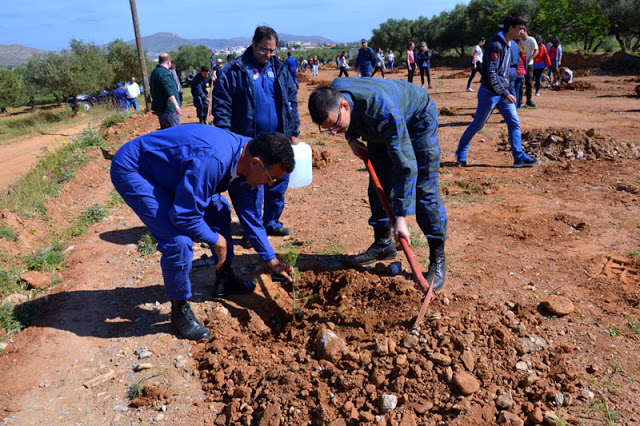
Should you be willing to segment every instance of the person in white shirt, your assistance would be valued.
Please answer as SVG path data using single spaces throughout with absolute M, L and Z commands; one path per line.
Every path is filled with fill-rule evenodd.
M 139 111 L 138 97 L 140 96 L 140 90 L 139 86 L 136 82 L 134 76 L 132 76 L 130 81 L 125 84 L 125 90 L 127 94 L 127 101 L 129 105 L 130 110 L 133 106 L 135 109 L 135 111 Z
M 532 99 L 533 77 L 533 64 L 535 56 L 539 53 L 539 48 L 535 38 L 528 35 L 526 27 L 521 36 L 521 40 L 527 53 L 527 59 L 525 81 L 524 87 L 521 87 L 521 94 L 520 99 L 523 99 L 522 92 L 523 88 L 524 88 L 526 99 L 526 105 L 530 107 L 534 107 L 536 106 Z
M 390 71 L 393 70 L 395 56 L 392 50 L 389 50 L 389 52 L 387 56 L 388 62 L 388 68 Z
M 472 70 L 470 78 L 468 79 L 466 91 L 471 93 L 473 90 L 470 86 L 477 72 L 482 72 L 481 70 L 483 59 L 483 52 L 482 47 L 485 42 L 485 38 L 481 37 L 474 49 L 473 53 L 472 62 Z

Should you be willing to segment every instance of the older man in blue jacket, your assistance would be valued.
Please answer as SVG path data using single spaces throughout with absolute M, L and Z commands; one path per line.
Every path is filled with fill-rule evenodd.
M 154 132 L 134 139 L 121 147 L 114 157 L 111 168 L 112 182 L 124 200 L 136 213 L 158 242 L 158 250 L 162 253 L 161 266 L 167 296 L 172 302 L 171 321 L 180 336 L 194 340 L 210 337 L 210 333 L 195 317 L 187 301 L 192 296 L 189 275 L 192 264 L 194 241 L 200 241 L 210 245 L 217 269 L 214 293 L 218 296 L 252 292 L 255 288 L 254 280 L 241 280 L 234 274 L 231 264 L 233 253 L 229 204 L 221 194 L 234 182 L 243 182 L 252 187 L 273 183 L 294 168 L 293 151 L 288 139 L 281 134 L 265 134 L 254 139 L 237 135 L 214 127 L 189 124 Z M 262 259 L 277 273 L 290 280 L 291 267 L 277 259 L 262 225 L 254 226 L 257 217 L 255 192 L 236 194 L 229 192 L 238 216 L 244 219 L 245 233 Z
M 509 92 L 509 71 L 511 55 L 510 43 L 515 43 L 515 39 L 519 38 L 526 25 L 526 21 L 523 16 L 515 13 L 510 13 L 505 17 L 502 31 L 493 36 L 486 47 L 482 67 L 481 86 L 477 93 L 478 103 L 474 119 L 462 135 L 455 153 L 457 165 L 467 166 L 467 150 L 474 135 L 483 128 L 495 106 L 504 118 L 508 128 L 509 139 L 514 160 L 513 167 L 517 168 L 526 167 L 531 167 L 539 161 L 526 155 L 522 148 L 520 122 L 516 108 L 517 98 Z
M 214 117 L 214 125 L 244 136 L 254 137 L 265 133 L 280 132 L 287 136 L 294 145 L 298 143 L 300 121 L 297 106 L 297 88 L 286 64 L 275 57 L 278 39 L 276 32 L 271 27 L 261 26 L 255 30 L 252 42 L 242 56 L 223 69 L 214 86 L 212 97 L 212 113 Z M 258 211 L 262 210 L 262 199 L 264 199 L 264 211 L 262 222 L 269 235 L 283 236 L 292 232 L 279 221 L 285 204 L 285 192 L 288 186 L 289 174 L 285 174 L 278 182 L 271 186 L 258 188 Z M 232 188 L 232 190 L 244 191 L 251 190 L 247 186 L 238 184 L 240 188 Z

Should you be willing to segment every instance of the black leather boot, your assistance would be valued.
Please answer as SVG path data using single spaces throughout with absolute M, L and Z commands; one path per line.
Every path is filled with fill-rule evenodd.
M 446 272 L 445 249 L 444 251 L 445 243 L 443 240 L 433 238 L 435 239 L 428 239 L 428 243 L 430 251 L 429 255 L 430 261 L 426 279 L 429 284 L 433 283 L 433 291 L 439 291 L 444 285 Z
M 214 287 L 214 297 L 222 298 L 223 297 L 234 294 L 246 294 L 251 293 L 255 290 L 256 286 L 255 280 L 248 280 L 240 279 L 234 272 L 230 261 L 225 261 L 221 268 L 217 271 L 216 275 L 217 275 Z
M 171 301 L 171 323 L 181 337 L 192 340 L 209 339 L 210 335 L 209 331 L 197 320 L 187 301 L 175 301 Z
M 374 235 L 375 239 L 373 244 L 368 248 L 366 252 L 357 255 L 353 257 L 353 261 L 361 265 L 366 265 L 374 262 L 378 260 L 386 260 L 393 259 L 397 256 L 397 252 L 394 241 L 391 237 L 391 228 L 374 228 Z

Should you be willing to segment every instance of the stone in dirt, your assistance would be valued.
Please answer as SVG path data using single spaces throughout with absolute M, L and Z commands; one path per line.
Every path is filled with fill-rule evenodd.
M 395 395 L 389 394 L 383 394 L 380 398 L 379 402 L 379 406 L 382 413 L 387 413 L 393 411 L 397 405 L 398 399 Z
M 528 418 L 531 423 L 534 424 L 541 424 L 544 419 L 542 411 L 540 407 L 535 407 L 535 408 L 530 414 Z
M 499 408 L 503 409 L 507 409 L 511 408 L 514 404 L 514 402 L 510 391 L 507 392 L 499 396 L 496 400 L 496 404 Z
M 563 316 L 572 313 L 575 309 L 573 304 L 571 300 L 567 298 L 562 296 L 553 295 L 548 297 L 543 301 L 543 305 L 546 310 L 553 315 L 559 316 Z
M 30 289 L 45 289 L 50 286 L 52 282 L 50 278 L 43 274 L 39 272 L 35 271 L 30 271 L 20 275 L 20 279 L 28 283 Z
M 322 328 L 316 335 L 314 343 L 316 350 L 317 356 L 322 359 L 326 359 L 333 362 L 336 362 L 340 360 L 347 349 L 345 341 L 328 328 Z
M 453 381 L 456 386 L 462 394 L 466 396 L 471 394 L 479 390 L 480 386 L 479 382 L 475 377 L 468 373 L 461 371 L 455 373 L 453 377 Z
M 452 360 L 450 359 L 452 358 L 447 355 L 439 353 L 433 353 L 430 357 L 431 361 L 438 365 L 445 366 L 451 365 Z
M 522 426 L 524 425 L 524 421 L 518 417 L 518 416 L 507 411 L 502 411 L 499 416 L 498 419 L 498 424 L 505 425 Z

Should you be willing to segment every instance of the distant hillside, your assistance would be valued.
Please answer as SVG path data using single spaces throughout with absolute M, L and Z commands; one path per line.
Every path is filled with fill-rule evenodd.
M 13 66 L 26 64 L 31 56 L 35 53 L 44 52 L 43 50 L 36 49 L 25 46 L 14 44 L 9 45 L 0 45 L 0 66 Z
M 165 51 L 175 50 L 181 45 L 185 45 L 196 46 L 201 44 L 216 50 L 240 46 L 248 46 L 251 42 L 251 36 L 243 37 L 236 37 L 225 39 L 202 38 L 190 39 L 182 38 L 180 35 L 166 32 L 161 32 L 148 36 L 142 37 L 143 47 L 149 56 Z M 286 42 L 291 41 L 300 41 L 304 43 L 327 43 L 334 44 L 335 42 L 327 38 L 319 36 L 298 36 L 283 33 L 279 35 L 280 39 Z M 131 40 L 126 42 L 135 46 L 135 40 Z

